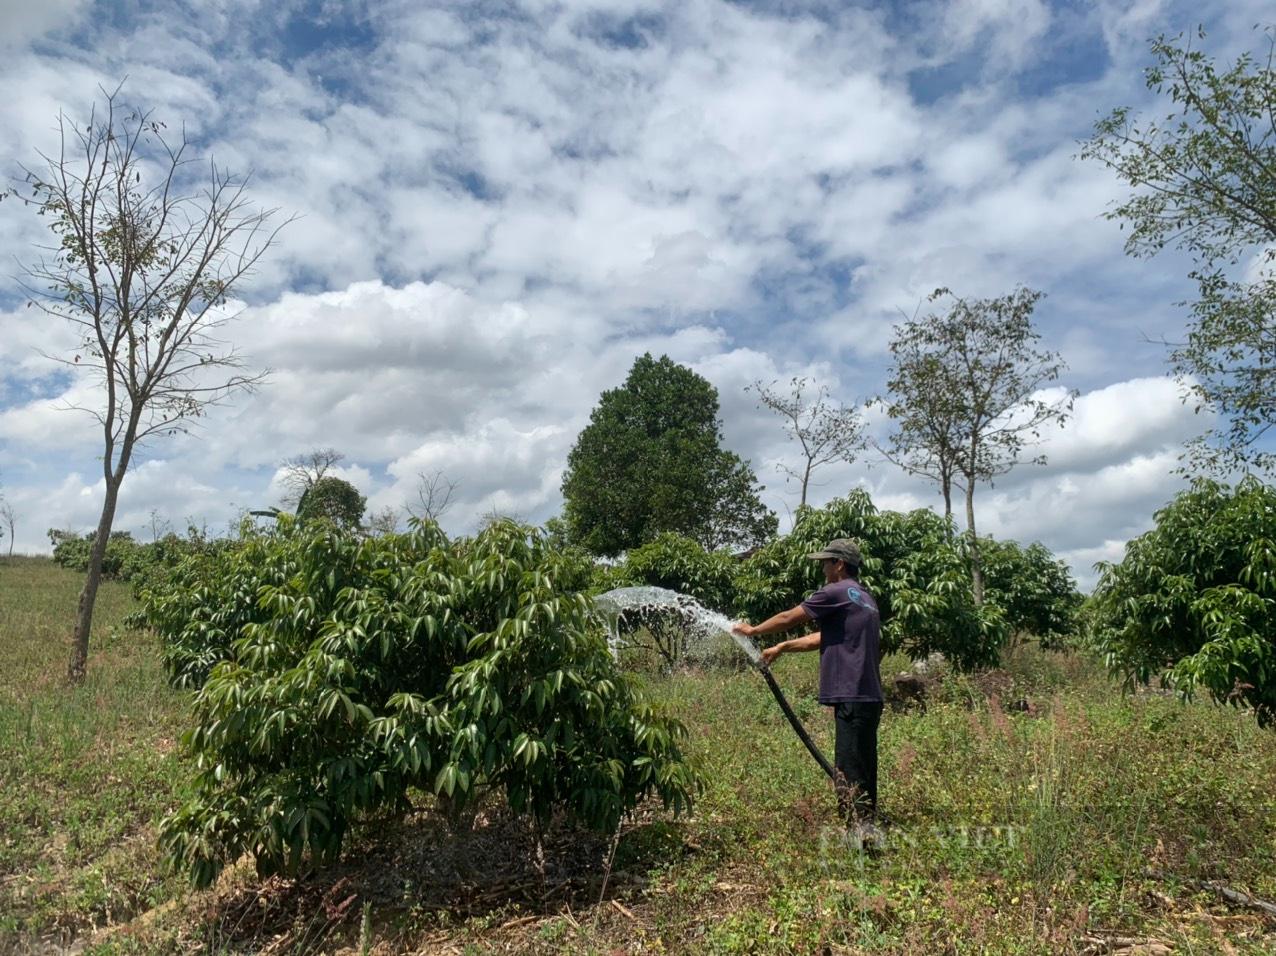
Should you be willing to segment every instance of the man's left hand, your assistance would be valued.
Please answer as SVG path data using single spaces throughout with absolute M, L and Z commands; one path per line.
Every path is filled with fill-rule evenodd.
M 745 620 L 738 620 L 732 626 L 732 631 L 743 636 L 750 637 L 754 636 L 756 632 L 754 627 Z

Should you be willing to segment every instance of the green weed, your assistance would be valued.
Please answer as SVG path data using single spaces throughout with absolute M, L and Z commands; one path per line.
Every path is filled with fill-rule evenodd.
M 188 774 L 172 743 L 188 721 L 184 694 L 167 688 L 151 639 L 120 624 L 132 606 L 125 587 L 107 582 L 99 606 L 98 628 L 113 639 L 94 645 L 86 686 L 71 690 L 61 680 L 79 577 L 39 559 L 0 565 L 0 952 L 33 950 L 40 941 L 84 941 L 93 954 L 256 952 L 278 942 L 281 953 L 360 951 L 750 953 L 1079 953 L 1087 937 L 1116 935 L 1161 940 L 1177 952 L 1254 954 L 1276 952 L 1276 924 L 1255 911 L 1226 906 L 1197 882 L 1216 879 L 1265 899 L 1276 897 L 1276 736 L 1237 710 L 1150 694 L 1123 696 L 1093 660 L 1020 646 L 991 674 L 943 678 L 925 711 L 886 712 L 881 729 L 881 805 L 893 821 L 884 853 L 868 855 L 837 824 L 833 794 L 754 672 L 721 670 L 642 676 L 645 687 L 691 730 L 687 745 L 709 784 L 690 819 L 676 821 L 648 806 L 622 829 L 606 896 L 599 902 L 600 879 L 556 895 L 463 882 L 456 897 L 439 898 L 427 875 L 436 850 L 413 850 L 418 824 L 381 817 L 353 833 L 341 867 L 290 881 L 260 879 L 241 866 L 207 893 L 194 893 L 160 872 L 154 821 L 177 802 Z M 832 717 L 814 702 L 816 656 L 796 655 L 780 659 L 775 673 L 822 749 L 832 752 Z M 325 901 L 358 899 L 330 918 Z M 508 885 L 526 887 L 528 874 L 513 874 Z M 886 674 L 906 666 L 892 658 Z

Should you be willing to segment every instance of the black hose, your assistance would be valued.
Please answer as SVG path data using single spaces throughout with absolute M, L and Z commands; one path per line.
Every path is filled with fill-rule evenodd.
M 836 779 L 834 769 L 807 733 L 802 723 L 793 710 L 779 686 L 765 663 L 760 663 L 756 665 L 764 677 L 770 689 L 792 727 L 812 756 L 831 779 Z

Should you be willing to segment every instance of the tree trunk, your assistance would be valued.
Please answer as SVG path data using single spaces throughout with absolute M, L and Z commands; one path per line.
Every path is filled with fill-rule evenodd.
M 801 488 L 801 498 L 799 508 L 805 507 L 807 502 L 807 495 L 809 482 L 812 468 L 810 459 L 808 459 L 803 476 Z
M 67 673 L 68 681 L 73 684 L 80 684 L 86 675 L 88 650 L 94 607 L 117 504 L 119 490 L 127 470 L 136 436 L 142 405 L 135 404 L 131 409 L 126 429 L 119 445 L 120 454 L 113 470 L 110 466 L 113 444 L 109 430 L 104 458 L 104 479 L 106 490 L 102 511 L 83 589 L 80 596 L 71 657 Z
M 91 626 L 96 598 L 102 575 L 104 559 L 112 527 L 122 475 L 108 478 L 103 508 L 90 556 L 85 583 L 79 599 L 72 651 L 67 673 L 68 681 L 73 684 L 80 684 L 85 679 Z
M 545 853 L 543 827 L 539 816 L 533 811 L 532 820 L 534 843 L 533 862 L 537 880 L 538 891 L 543 895 L 546 887 L 546 857 Z
M 942 492 L 945 504 L 945 520 L 951 522 L 952 517 L 952 481 L 951 476 L 946 475 L 941 478 Z
M 984 597 L 984 585 L 981 559 L 976 529 L 973 502 L 975 481 L 967 476 L 967 483 L 965 492 L 968 532 L 970 540 L 970 553 L 973 595 L 976 606 L 982 606 Z

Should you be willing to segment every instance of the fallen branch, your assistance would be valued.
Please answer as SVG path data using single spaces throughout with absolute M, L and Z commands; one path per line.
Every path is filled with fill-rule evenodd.
M 1227 902 L 1261 911 L 1276 919 L 1276 904 L 1263 900 L 1243 891 L 1234 888 L 1218 880 L 1204 880 L 1186 879 L 1185 883 L 1196 888 L 1215 893 Z M 1150 877 L 1161 880 L 1166 879 L 1166 875 L 1154 868 L 1146 868 L 1145 873 Z
M 1085 935 L 1082 940 L 1088 944 L 1080 952 L 1082 956 L 1103 956 L 1103 954 L 1140 954 L 1140 956 L 1167 956 L 1173 952 L 1172 948 L 1165 942 L 1151 938 L 1117 936 Z
M 533 914 L 510 920 L 497 928 L 498 933 L 519 927 L 545 918 L 539 914 Z
M 1218 881 L 1197 881 L 1197 885 L 1205 889 L 1211 890 L 1229 902 L 1239 905 L 1259 910 L 1276 919 L 1276 904 L 1258 898 L 1243 891 L 1237 890 Z

